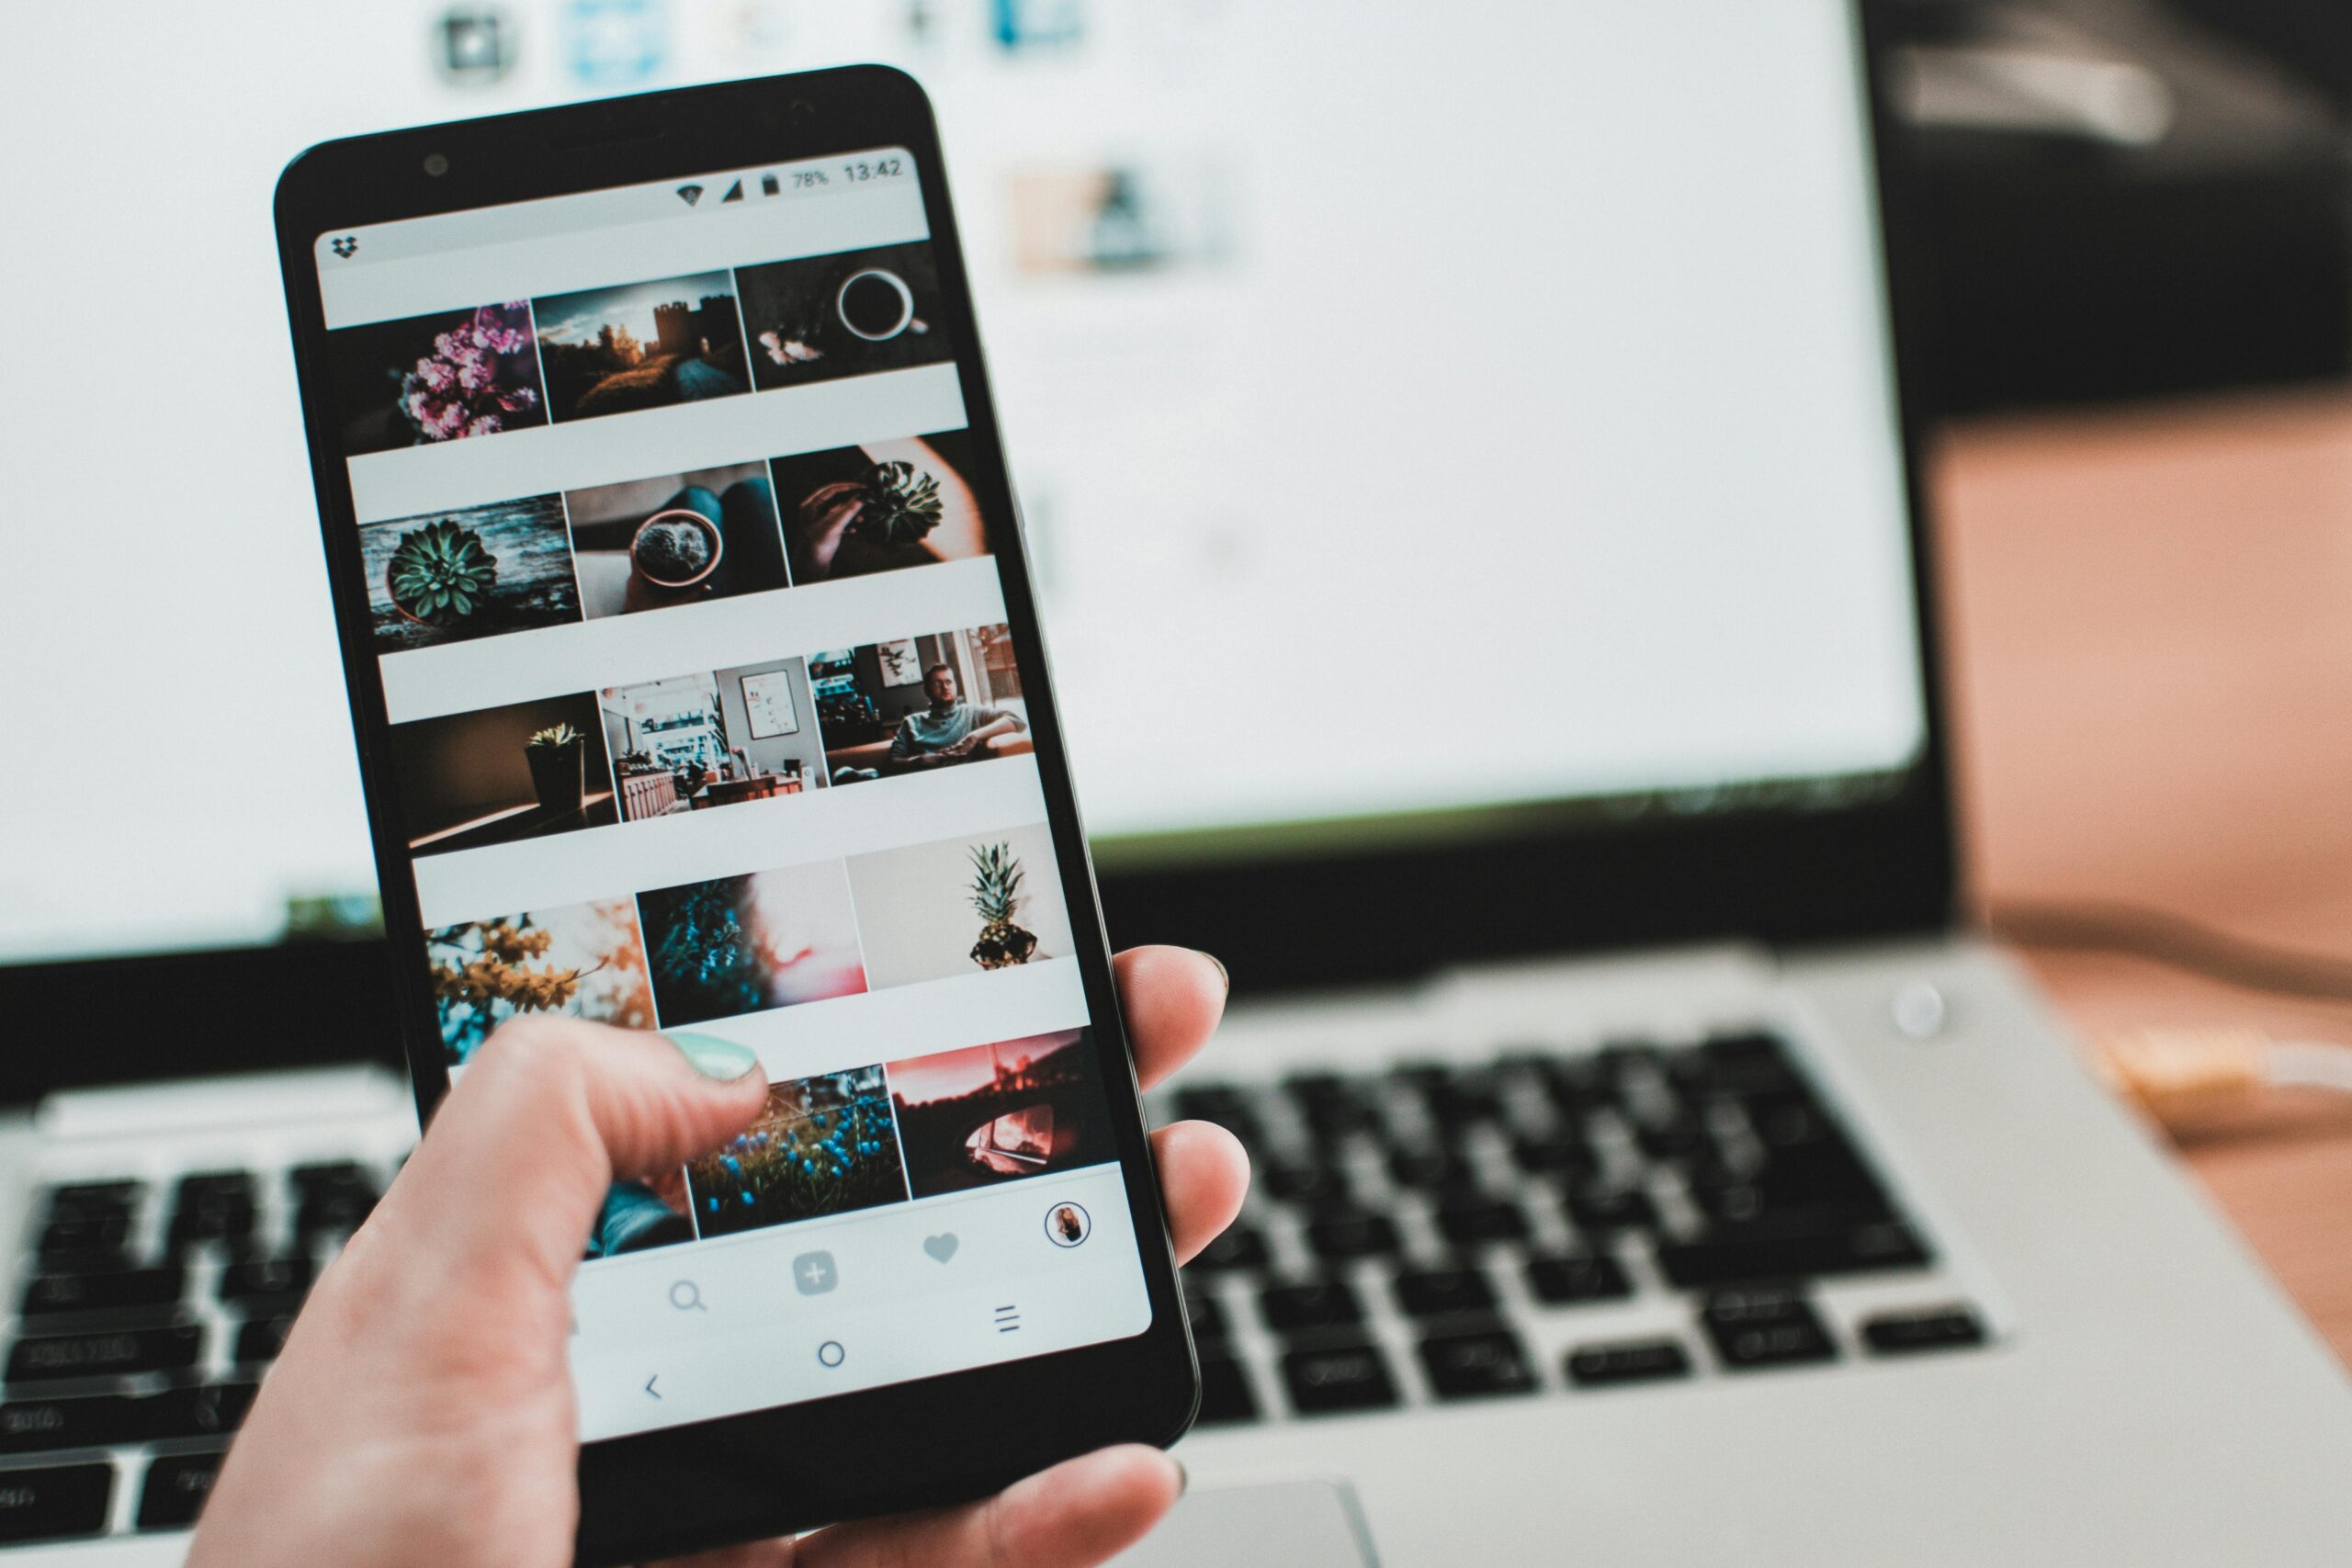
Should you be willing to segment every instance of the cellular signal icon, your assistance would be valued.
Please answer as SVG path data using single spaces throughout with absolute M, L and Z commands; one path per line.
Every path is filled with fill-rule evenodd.
M 696 205 L 704 191 L 704 187 L 697 184 L 688 184 L 677 187 L 677 196 L 690 207 Z

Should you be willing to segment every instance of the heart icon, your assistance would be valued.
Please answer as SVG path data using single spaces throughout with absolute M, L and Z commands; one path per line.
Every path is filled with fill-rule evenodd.
M 922 1242 L 925 1252 L 935 1260 L 944 1264 L 949 1261 L 957 1250 L 958 1243 L 957 1237 L 953 1233 L 931 1235 Z

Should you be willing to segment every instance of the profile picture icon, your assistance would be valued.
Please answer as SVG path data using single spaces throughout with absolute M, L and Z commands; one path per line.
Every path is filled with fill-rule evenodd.
M 1083 1243 L 1092 1232 L 1091 1217 L 1083 1208 L 1070 1201 L 1055 1204 L 1046 1213 L 1045 1226 L 1048 1239 L 1060 1247 L 1074 1247 Z

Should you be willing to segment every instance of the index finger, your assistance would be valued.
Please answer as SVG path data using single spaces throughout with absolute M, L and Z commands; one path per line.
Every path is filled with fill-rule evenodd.
M 1198 1053 L 1214 1032 L 1224 1010 L 1229 983 L 1221 966 L 1206 953 L 1174 946 L 1147 946 L 1128 950 L 1114 958 L 1114 971 L 1130 1032 L 1136 1069 L 1143 1089 L 1154 1088 Z

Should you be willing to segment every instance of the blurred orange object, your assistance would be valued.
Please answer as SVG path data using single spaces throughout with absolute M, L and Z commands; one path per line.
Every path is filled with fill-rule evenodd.
M 1951 698 L 1969 883 L 1979 910 L 2010 902 L 2121 901 L 2193 919 L 2246 940 L 2352 959 L 2352 389 L 2104 412 L 1982 421 L 1953 429 L 1940 443 L 1934 473 Z M 2352 1096 L 2264 1086 L 2175 1126 L 2186 1156 L 2262 1258 L 2349 1362 L 2352 1359 Z M 2085 1038 L 2115 1037 L 2147 1029 L 2251 1029 L 2274 1038 L 2352 1043 L 2352 1004 L 2246 990 L 2125 953 L 2051 950 L 2025 955 Z

